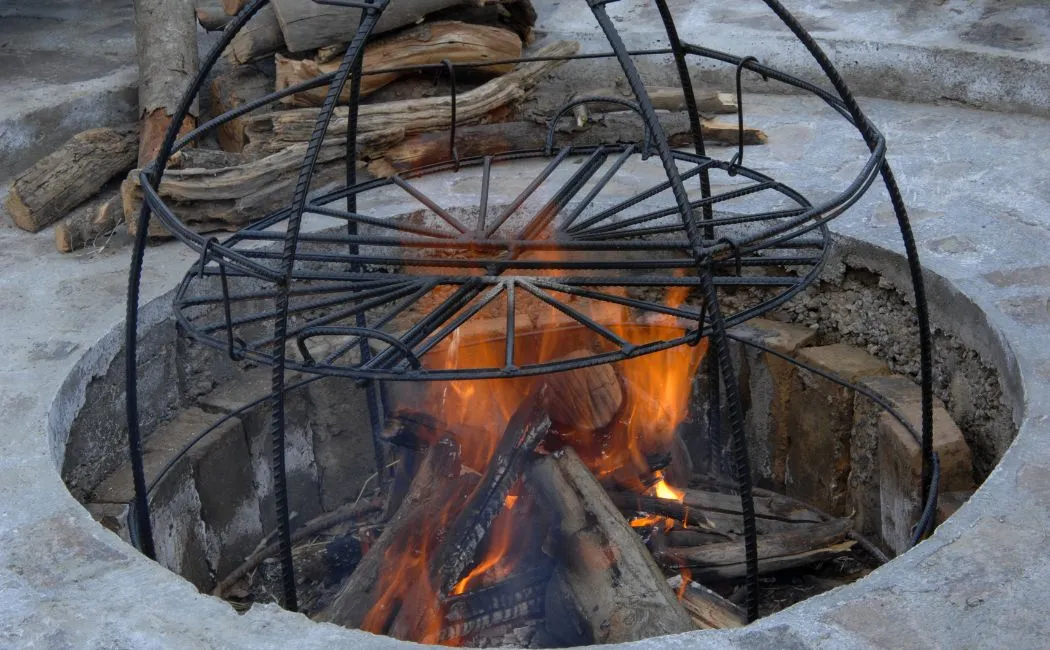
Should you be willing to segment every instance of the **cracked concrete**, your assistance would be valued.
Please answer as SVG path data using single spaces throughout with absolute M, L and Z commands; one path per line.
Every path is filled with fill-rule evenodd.
M 997 370 L 1018 427 L 1018 437 L 974 497 L 929 540 L 854 585 L 830 592 L 740 630 L 688 634 L 627 644 L 622 648 L 909 647 L 1041 647 L 1050 629 L 1049 565 L 1044 550 L 1050 523 L 1050 310 L 1050 289 L 1040 280 L 1050 242 L 1050 157 L 1043 144 L 1050 139 L 1046 69 L 1050 63 L 1044 2 L 920 2 L 791 2 L 825 30 L 817 34 L 863 94 L 933 103 L 948 90 L 966 103 L 1035 114 L 990 113 L 949 105 L 920 105 L 868 99 L 862 103 L 889 139 L 889 155 L 917 221 L 914 228 L 928 273 L 935 323 L 959 336 Z M 257 607 L 242 615 L 145 559 L 91 519 L 59 479 L 65 435 L 84 400 L 89 377 L 104 371 L 120 349 L 127 251 L 59 257 L 48 235 L 28 236 L 3 219 L 0 226 L 0 306 L 5 326 L 0 335 L 0 564 L 0 645 L 15 647 L 258 648 L 405 647 L 396 641 L 315 623 L 273 607 Z M 747 119 L 770 134 L 768 147 L 748 149 L 748 164 L 820 198 L 857 173 L 847 160 L 862 149 L 853 135 L 814 99 L 747 94 Z M 671 3 L 691 15 L 682 24 L 687 35 L 742 54 L 754 53 L 788 69 L 803 66 L 802 56 L 779 53 L 783 38 L 769 37 L 746 10 L 685 1 Z M 870 265 L 896 286 L 908 286 L 901 258 L 878 251 L 903 249 L 894 226 L 880 211 L 886 196 L 878 186 L 832 226 L 844 238 L 841 254 L 853 263 Z M 150 249 L 143 284 L 143 333 L 170 314 L 168 293 L 197 256 L 177 244 Z M 548 38 L 582 32 L 593 37 L 582 1 L 538 1 Z M 650 43 L 655 25 L 632 20 L 642 2 L 610 3 L 633 43 Z M 476 198 L 465 184 L 436 176 L 420 186 L 454 205 L 472 205 Z M 979 22 L 1022 25 L 1034 47 L 1017 48 L 1011 31 L 969 29 Z M 394 215 L 399 207 L 382 194 L 361 207 Z M 732 12 L 713 34 L 703 29 L 715 10 Z M 872 81 L 880 73 L 900 91 Z M 654 178 L 639 172 L 636 183 Z M 787 167 L 787 158 L 806 165 Z

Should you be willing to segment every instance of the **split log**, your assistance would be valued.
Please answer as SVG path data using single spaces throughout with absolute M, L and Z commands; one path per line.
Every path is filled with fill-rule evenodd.
M 139 166 L 144 166 L 156 158 L 173 115 L 186 88 L 198 70 L 198 49 L 196 33 L 196 18 L 192 0 L 134 0 L 137 56 L 139 71 L 139 107 L 141 124 L 138 158 Z M 196 127 L 197 105 L 195 101 L 179 129 L 180 134 L 184 134 Z
M 843 542 L 852 524 L 845 518 L 821 524 L 800 527 L 795 531 L 762 536 L 758 543 L 759 575 L 765 575 L 776 571 L 808 565 L 839 554 L 850 548 L 855 542 Z M 746 574 L 745 551 L 741 542 L 724 542 L 691 548 L 665 548 L 655 554 L 658 563 L 666 570 L 671 571 L 685 568 L 690 570 L 694 579 L 700 582 L 720 581 L 741 578 Z
M 546 381 L 550 389 L 547 407 L 552 420 L 556 423 L 572 426 L 582 431 L 596 431 L 610 424 L 624 402 L 623 391 L 615 370 L 608 364 L 601 364 L 550 375 Z M 592 356 L 587 351 L 578 351 L 567 355 L 567 358 L 580 358 Z
M 430 583 L 436 590 L 436 595 L 417 589 L 409 595 L 389 631 L 390 635 L 404 640 L 431 641 L 424 638 L 429 613 L 434 605 L 433 600 L 444 601 L 472 564 L 478 561 L 477 552 L 497 516 L 503 509 L 506 498 L 513 484 L 519 479 L 532 452 L 548 433 L 551 421 L 543 406 L 547 391 L 546 387 L 534 394 L 522 404 L 511 418 L 479 484 L 465 507 L 457 516 L 430 563 Z
M 217 76 L 211 83 L 211 93 L 215 116 L 231 111 L 244 104 L 267 95 L 273 84 L 273 78 L 257 67 L 250 65 L 239 65 Z M 240 116 L 229 121 L 217 128 L 216 133 L 220 145 L 223 150 L 233 152 L 242 152 L 248 140 L 245 132 L 249 116 Z M 265 106 L 254 111 L 255 115 L 272 111 L 272 106 Z
M 357 31 L 362 10 L 331 5 L 325 5 L 303 0 L 272 0 L 287 49 L 291 52 L 302 52 L 345 41 Z M 405 26 L 419 23 L 430 13 L 460 4 L 464 0 L 395 0 L 386 7 L 372 34 L 379 34 Z
M 446 439 L 433 446 L 428 453 L 401 507 L 374 545 L 368 551 L 334 599 L 315 619 L 352 628 L 360 628 L 382 595 L 383 587 L 381 572 L 389 552 L 396 553 L 413 536 L 409 533 L 417 532 L 428 516 L 446 499 L 468 487 L 473 487 L 476 476 L 469 474 L 461 474 L 460 448 L 455 442 Z M 390 601 L 389 606 L 398 605 Z
M 74 136 L 57 150 L 44 158 L 14 179 L 6 201 L 7 210 L 18 227 L 31 232 L 37 232 L 64 217 L 74 208 L 99 192 L 108 182 L 135 166 L 137 137 L 134 127 L 94 129 L 82 132 Z
M 457 99 L 457 120 L 459 124 L 469 124 L 483 121 L 493 110 L 524 99 L 544 76 L 560 65 L 561 61 L 539 61 L 518 65 L 515 70 L 459 95 Z M 450 97 L 435 97 L 426 99 L 361 105 L 358 126 L 359 134 L 379 129 L 400 128 L 407 134 L 450 128 L 451 102 Z M 251 141 L 262 140 L 269 147 L 308 141 L 314 128 L 319 108 L 300 108 L 253 117 L 249 122 L 248 135 Z M 561 56 L 575 54 L 580 46 L 577 42 L 560 41 L 538 51 L 537 56 Z M 338 107 L 329 126 L 328 137 L 346 136 L 348 110 L 344 107 Z
M 694 91 L 698 112 L 702 114 L 728 114 L 737 113 L 738 107 L 734 93 L 706 90 L 708 91 Z M 673 112 L 681 112 L 686 110 L 685 97 L 681 87 L 667 86 L 648 86 L 646 91 L 655 109 Z M 576 93 L 572 99 L 591 97 L 607 97 L 622 98 L 629 101 L 635 101 L 635 96 L 629 89 L 615 88 L 600 88 L 595 90 Z M 594 102 L 583 105 L 588 111 L 600 113 L 619 112 L 629 110 L 625 106 L 613 103 Z
M 545 145 L 548 129 L 546 125 L 528 121 L 463 126 L 457 129 L 457 149 L 461 158 L 496 154 L 511 151 L 540 149 Z M 432 131 L 414 136 L 385 152 L 382 158 L 370 164 L 370 171 L 377 176 L 384 176 L 451 159 L 448 131 Z M 567 130 L 559 128 L 555 140 L 555 146 L 592 146 L 640 141 L 643 137 L 643 128 L 636 116 L 618 113 L 605 116 L 601 121 L 591 123 L 580 129 Z M 687 116 L 681 113 L 674 114 L 662 113 L 658 116 L 672 146 L 685 146 L 692 142 Z M 738 136 L 737 126 L 713 120 L 704 120 L 705 138 L 713 142 L 736 144 Z M 760 144 L 766 141 L 766 134 L 759 129 L 745 128 L 745 144 Z
M 184 224 L 199 232 L 222 230 L 237 230 L 250 222 L 261 218 L 289 201 L 308 145 L 302 142 L 257 160 L 249 160 L 233 165 L 214 165 L 167 170 L 159 189 L 159 194 Z M 328 139 L 320 150 L 312 188 L 318 189 L 345 176 L 345 139 Z M 129 230 L 134 236 L 137 223 L 137 214 L 143 199 L 138 170 L 133 170 L 128 175 L 121 188 L 123 210 L 129 224 Z M 372 131 L 358 139 L 358 145 L 364 152 L 377 147 L 382 148 L 404 136 L 399 130 Z M 148 236 L 162 239 L 171 235 L 157 219 L 152 219 Z
M 553 551 L 560 563 L 548 591 L 548 611 L 553 605 L 566 615 L 547 618 L 552 633 L 567 643 L 617 643 L 695 629 L 689 617 L 678 602 L 648 550 L 609 500 L 601 486 L 571 448 L 565 448 L 533 464 L 528 471 L 528 484 L 537 490 L 555 522 Z M 569 621 L 567 628 L 557 626 L 558 621 Z
M 243 64 L 272 55 L 284 47 L 284 41 L 273 5 L 266 5 L 261 8 L 233 38 L 226 52 L 227 59 L 233 64 Z
M 700 584 L 692 581 L 684 581 L 681 576 L 676 576 L 668 580 L 669 585 L 674 589 L 682 605 L 699 629 L 722 629 L 743 627 L 747 622 L 746 612 L 739 606 Z
M 457 63 L 520 58 L 522 41 L 511 31 L 497 27 L 470 24 L 458 21 L 427 22 L 366 45 L 362 64 L 365 71 L 373 72 L 387 68 L 397 68 L 440 63 L 445 60 Z M 278 55 L 275 59 L 277 66 L 276 90 L 281 90 L 337 70 L 342 61 L 337 59 L 324 63 L 311 59 L 296 60 Z M 384 74 L 362 74 L 360 95 L 365 96 L 409 73 L 403 71 Z M 326 86 L 290 96 L 283 101 L 294 106 L 320 106 L 329 90 Z M 479 72 L 496 75 L 513 71 L 514 63 L 478 68 Z M 344 104 L 349 101 L 349 83 L 344 88 L 339 101 Z
M 78 207 L 65 219 L 55 227 L 55 245 L 58 252 L 67 253 L 92 245 L 95 240 L 111 232 L 124 221 L 119 188 L 112 188 Z

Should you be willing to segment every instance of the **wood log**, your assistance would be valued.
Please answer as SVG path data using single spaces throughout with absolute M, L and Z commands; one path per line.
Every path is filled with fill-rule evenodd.
M 478 561 L 477 552 L 498 514 L 503 510 L 506 497 L 514 483 L 520 478 L 531 453 L 548 433 L 551 423 L 544 406 L 547 389 L 543 388 L 529 397 L 518 409 L 511 418 L 476 489 L 467 504 L 457 516 L 430 563 L 430 583 L 436 590 L 436 594 L 426 593 L 427 590 L 414 590 L 409 596 L 389 630 L 389 634 L 397 638 L 422 642 L 432 642 L 437 639 L 426 638 L 429 613 L 435 599 L 444 601 L 471 565 Z
M 347 42 L 359 27 L 361 9 L 324 5 L 302 0 L 273 0 L 272 4 L 277 16 L 287 49 L 291 52 L 303 52 L 336 43 Z M 463 0 L 394 0 L 386 8 L 373 31 L 375 35 L 420 22 L 430 13 L 460 4 Z
M 377 40 L 366 46 L 362 64 L 365 71 L 374 72 L 382 69 L 441 63 L 445 60 L 458 63 L 520 58 L 522 51 L 520 38 L 511 31 L 497 27 L 470 24 L 458 21 L 441 21 L 426 23 Z M 278 55 L 275 58 L 277 66 L 276 90 L 281 90 L 337 70 L 342 62 L 339 58 L 323 63 L 313 59 L 298 60 Z M 360 95 L 365 96 L 411 72 L 401 72 L 362 75 Z M 284 102 L 294 106 L 320 106 L 329 90 L 325 86 L 285 98 Z M 513 71 L 514 63 L 478 68 L 479 72 L 496 75 Z M 338 100 L 345 105 L 349 100 L 349 83 Z
M 284 39 L 272 4 L 261 8 L 233 38 L 226 52 L 227 59 L 233 64 L 243 64 L 272 55 L 284 47 Z
M 18 227 L 31 232 L 37 232 L 64 217 L 74 208 L 96 194 L 110 181 L 135 166 L 137 135 L 134 127 L 92 129 L 79 133 L 56 150 L 16 177 L 12 184 L 5 205 L 14 222 Z
M 237 14 L 250 0 L 222 0 L 222 6 L 224 10 L 228 15 L 233 16 Z
M 141 123 L 138 158 L 139 166 L 144 166 L 156 158 L 173 115 L 186 88 L 198 70 L 198 49 L 196 33 L 196 18 L 192 0 L 134 0 L 137 57 L 139 69 L 139 108 Z M 180 134 L 184 134 L 196 127 L 197 105 L 195 101 L 179 129 Z
M 468 124 L 482 121 L 495 109 L 520 100 L 527 96 L 543 77 L 563 62 L 557 61 L 538 61 L 519 65 L 513 71 L 457 96 L 457 123 Z M 379 129 L 400 128 L 407 134 L 450 128 L 451 102 L 450 97 L 435 97 L 420 100 L 400 101 L 361 105 L 358 126 L 359 134 Z M 265 140 L 270 147 L 306 141 L 311 137 L 319 108 L 300 108 L 253 117 L 249 122 L 248 135 L 250 140 Z M 562 41 L 549 45 L 536 53 L 540 56 L 561 56 L 575 54 L 579 48 L 578 42 Z M 348 110 L 344 107 L 338 107 L 329 126 L 328 137 L 346 136 Z
M 409 533 L 418 530 L 423 521 L 442 500 L 450 497 L 450 492 L 473 486 L 477 478 L 470 474 L 461 475 L 460 448 L 455 442 L 446 439 L 433 446 L 427 454 L 400 509 L 379 538 L 366 554 L 331 603 L 317 615 L 316 619 L 358 629 L 382 596 L 383 584 L 381 573 L 389 551 L 395 553 L 401 545 L 411 541 Z M 398 604 L 391 601 L 390 606 Z
M 581 642 L 575 632 L 581 632 L 582 642 L 617 643 L 695 629 L 689 617 L 678 602 L 648 550 L 608 499 L 604 490 L 571 448 L 565 448 L 533 464 L 528 471 L 528 484 L 537 491 L 555 523 L 553 537 L 554 554 L 561 563 L 549 588 L 548 611 L 554 601 L 566 607 L 565 616 L 547 617 L 552 626 L 560 619 L 571 621 L 569 627 L 550 630 L 562 640 L 571 643 Z
M 301 143 L 256 160 L 247 159 L 236 165 L 213 165 L 167 170 L 159 189 L 160 195 L 183 223 L 199 232 L 239 229 L 253 220 L 258 220 L 289 201 L 306 151 L 307 143 Z M 345 139 L 327 139 L 320 151 L 312 187 L 316 190 L 343 177 L 345 173 Z M 137 215 L 143 199 L 138 170 L 132 170 L 121 186 L 122 205 L 132 236 L 136 233 Z M 358 145 L 365 154 L 372 148 L 382 148 L 404 137 L 400 130 L 372 131 L 358 139 Z M 150 238 L 164 238 L 172 236 L 155 217 L 151 222 L 149 233 Z
M 273 78 L 258 67 L 250 65 L 239 65 L 215 77 L 210 87 L 215 116 L 228 112 L 250 101 L 260 98 L 269 93 L 273 83 Z M 249 116 L 240 116 L 229 121 L 217 128 L 216 133 L 220 145 L 223 150 L 233 152 L 242 152 L 248 141 L 245 131 L 249 120 Z M 255 110 L 256 115 L 271 111 L 272 107 L 268 105 Z
M 706 90 L 694 91 L 698 112 L 702 114 L 729 114 L 736 113 L 738 108 L 734 93 Z M 685 97 L 681 87 L 669 86 L 647 86 L 646 91 L 655 109 L 676 112 L 686 111 Z M 608 87 L 575 93 L 573 99 L 589 97 L 613 97 L 635 102 L 635 97 L 629 89 Z M 629 109 L 621 104 L 596 102 L 583 105 L 592 113 L 622 112 Z
M 195 0 L 195 13 L 198 23 L 207 31 L 221 31 L 232 19 L 232 15 L 227 13 L 224 9 L 222 2 L 218 0 Z
M 684 580 L 680 574 L 668 580 L 669 585 L 674 589 L 682 605 L 699 629 L 722 629 L 743 627 L 747 622 L 746 612 L 739 606 L 700 584 L 689 580 Z
M 548 129 L 546 125 L 529 121 L 463 126 L 457 129 L 457 148 L 461 158 L 502 153 L 510 151 L 537 149 L 544 147 Z M 411 137 L 384 153 L 382 159 L 374 161 L 369 167 L 373 175 L 385 177 L 401 171 L 450 160 L 449 131 L 432 131 Z M 592 123 L 578 129 L 558 129 L 555 140 L 556 146 L 591 146 L 640 141 L 643 137 L 643 129 L 638 119 L 632 115 L 618 113 L 605 116 L 601 121 Z M 672 146 L 684 146 L 692 142 L 687 117 L 681 113 L 661 113 L 659 117 Z M 737 126 L 727 123 L 705 120 L 705 137 L 712 142 L 735 144 L 737 139 Z M 759 129 L 745 128 L 745 142 L 753 144 L 764 143 L 767 136 Z
M 819 524 L 802 526 L 795 531 L 762 536 L 758 543 L 759 573 L 763 575 L 788 568 L 794 568 L 822 560 L 842 552 L 841 545 L 852 525 L 848 519 L 841 519 Z M 739 542 L 723 542 L 690 548 L 665 548 L 655 554 L 657 562 L 666 570 L 671 571 L 687 568 L 692 572 L 693 579 L 704 582 L 741 578 L 746 572 L 743 543 Z M 847 542 L 846 550 L 855 542 Z
M 547 380 L 549 398 L 547 408 L 554 423 L 572 426 L 583 431 L 596 431 L 610 424 L 622 405 L 625 397 L 615 370 L 607 363 L 550 375 Z M 565 358 L 580 358 L 592 356 L 589 352 L 581 350 L 570 354 Z
M 92 245 L 95 240 L 112 232 L 124 220 L 119 189 L 114 187 L 78 207 L 65 219 L 55 227 L 55 245 L 58 252 L 67 253 Z

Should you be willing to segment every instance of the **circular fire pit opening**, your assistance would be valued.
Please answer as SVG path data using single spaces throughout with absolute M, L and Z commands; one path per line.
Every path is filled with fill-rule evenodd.
M 862 576 L 882 560 L 908 549 L 921 506 L 917 477 L 921 467 L 920 450 L 910 431 L 869 397 L 835 383 L 838 378 L 869 390 L 915 427 L 920 420 L 914 348 L 886 344 L 906 338 L 908 302 L 888 280 L 866 267 L 853 265 L 852 244 L 838 246 L 821 282 L 783 309 L 731 329 L 733 358 L 738 369 L 756 496 L 760 553 L 802 531 L 795 541 L 813 549 L 788 548 L 787 557 L 814 552 L 814 561 L 772 560 L 762 554 L 761 615 Z M 159 561 L 207 593 L 218 593 L 239 608 L 280 599 L 268 433 L 271 414 L 269 372 L 250 363 L 225 361 L 176 332 L 171 320 L 145 331 L 140 375 L 149 379 L 142 396 L 147 432 L 145 456 Z M 303 611 L 316 614 L 330 604 L 384 527 L 378 523 L 392 491 L 399 490 L 397 467 L 422 441 L 403 437 L 419 420 L 395 416 L 387 428 L 398 452 L 386 460 L 382 488 L 376 468 L 365 388 L 351 379 L 291 375 L 286 399 L 288 486 L 298 590 Z M 674 430 L 677 448 L 648 449 L 645 458 L 668 482 L 689 489 L 683 503 L 695 507 L 693 526 L 667 522 L 675 507 L 652 508 L 650 485 L 639 488 L 634 506 L 621 492 L 613 501 L 636 536 L 658 560 L 676 596 L 716 599 L 728 616 L 707 622 L 713 626 L 739 624 L 740 577 L 694 565 L 691 577 L 714 590 L 684 589 L 670 559 L 734 540 L 737 551 L 743 523 L 729 465 L 728 440 L 708 425 L 711 409 L 703 346 L 673 348 L 675 366 L 688 369 L 683 378 L 687 408 Z M 995 373 L 949 330 L 937 330 L 939 366 L 935 437 L 940 463 L 938 524 L 969 496 L 1011 441 L 1014 430 Z M 128 525 L 134 485 L 122 448 L 126 433 L 106 396 L 119 393 L 119 371 L 90 382 L 85 403 L 72 428 L 66 450 L 63 478 L 98 520 L 131 542 L 136 534 Z M 490 580 L 528 596 L 519 602 L 505 602 L 446 626 L 444 641 L 458 629 L 464 641 L 556 647 L 561 642 L 543 630 L 542 613 L 554 596 L 537 586 L 536 567 L 546 567 L 549 539 L 538 539 L 527 567 Z M 547 311 L 533 316 L 534 341 L 523 337 L 522 349 L 561 355 L 575 348 L 578 328 Z M 386 391 L 392 414 L 424 413 L 454 382 L 393 382 Z M 482 319 L 457 354 L 501 340 L 500 318 Z M 480 414 L 493 407 L 491 395 L 475 393 L 471 402 Z M 540 381 L 524 379 L 459 381 L 463 385 Z M 673 321 L 655 319 L 643 328 L 673 328 Z M 892 256 L 883 252 L 878 267 L 893 268 Z M 617 478 L 598 474 L 604 487 L 617 486 Z M 555 341 L 561 350 L 545 349 L 542 340 Z M 692 471 L 682 480 L 682 455 Z M 625 363 L 660 362 L 657 355 Z M 466 622 L 494 616 L 490 625 Z M 848 519 L 848 528 L 827 524 Z M 623 362 L 611 365 L 621 378 Z

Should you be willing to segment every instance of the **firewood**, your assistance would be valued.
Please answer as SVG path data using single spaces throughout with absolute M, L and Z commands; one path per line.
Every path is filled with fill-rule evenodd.
M 442 21 L 426 23 L 377 40 L 365 46 L 363 70 L 371 72 L 388 68 L 397 68 L 419 65 L 436 64 L 446 60 L 457 63 L 520 58 L 521 54 L 521 41 L 512 31 L 496 27 L 470 24 L 458 21 Z M 338 59 L 323 63 L 313 59 L 297 60 L 279 55 L 275 57 L 277 67 L 276 90 L 284 89 L 338 69 L 342 62 Z M 366 96 L 408 73 L 403 71 L 384 74 L 369 74 L 361 76 L 361 96 Z M 325 86 L 288 97 L 283 102 L 296 106 L 320 106 L 329 89 Z M 514 69 L 514 63 L 476 69 L 480 72 L 493 75 L 503 74 Z M 349 102 L 349 83 L 340 97 L 340 104 Z
M 287 49 L 291 52 L 302 52 L 345 41 L 356 32 L 360 21 L 361 10 L 331 5 L 318 4 L 307 0 L 271 0 L 282 31 Z M 419 22 L 428 14 L 459 4 L 464 0 L 395 0 L 386 7 L 372 34 L 379 34 Z
M 180 102 L 183 92 L 198 70 L 198 48 L 193 0 L 134 0 L 137 54 L 139 71 L 139 109 L 141 124 L 138 158 L 139 166 L 144 166 L 156 158 L 173 115 Z M 179 129 L 181 135 L 196 127 L 197 105 L 195 101 Z
M 195 0 L 195 13 L 198 23 L 207 31 L 221 31 L 232 19 L 232 15 L 227 13 L 219 0 Z
M 233 16 L 237 14 L 250 0 L 222 0 L 222 5 L 224 10 L 228 15 Z
M 698 111 L 702 114 L 734 114 L 738 109 L 735 97 L 732 93 L 706 90 L 695 92 Z M 686 107 L 684 93 L 680 87 L 666 86 L 647 86 L 646 91 L 655 109 L 676 112 L 686 111 Z M 598 89 L 576 93 L 573 98 L 598 97 L 608 97 L 621 98 L 632 102 L 636 100 L 631 90 L 618 88 L 598 88 Z M 596 102 L 585 105 L 590 112 L 603 113 L 627 111 L 628 108 L 620 104 Z
M 261 8 L 233 38 L 226 52 L 227 59 L 233 64 L 244 64 L 271 55 L 284 47 L 284 39 L 272 4 Z
M 573 426 L 583 431 L 596 431 L 605 427 L 611 422 L 623 404 L 623 392 L 615 371 L 609 364 L 601 364 L 550 375 L 546 381 L 550 389 L 547 407 L 553 422 Z M 570 353 L 566 358 L 582 358 L 592 356 L 583 350 Z
M 539 61 L 519 65 L 511 72 L 489 81 L 475 89 L 460 94 L 457 99 L 457 120 L 459 124 L 469 124 L 481 121 L 497 108 L 524 99 L 543 77 L 563 62 L 557 61 Z M 403 128 L 406 135 L 450 127 L 451 101 L 449 97 L 436 97 L 426 99 L 361 105 L 358 126 L 359 134 L 380 129 Z M 258 116 L 251 119 L 248 134 L 251 140 L 262 139 L 270 147 L 308 141 L 314 128 L 319 108 L 300 108 Z M 537 52 L 537 56 L 561 56 L 574 54 L 579 48 L 578 42 L 562 41 L 550 45 Z M 348 110 L 344 107 L 338 107 L 329 126 L 328 137 L 346 136 Z
M 107 183 L 135 165 L 137 140 L 135 127 L 93 129 L 77 134 L 56 151 L 47 156 L 15 178 L 6 201 L 7 210 L 18 227 L 31 232 L 37 232 L 64 217 L 74 208 L 99 192 Z
M 747 622 L 746 612 L 739 606 L 711 590 L 696 582 L 690 581 L 683 583 L 682 576 L 678 575 L 668 580 L 669 585 L 674 589 L 681 603 L 699 629 L 722 629 L 743 627 Z
M 98 238 L 112 232 L 123 220 L 123 216 L 119 188 L 112 188 L 78 207 L 65 219 L 55 227 L 55 244 L 58 252 L 69 253 L 90 245 Z
M 450 597 L 447 601 L 447 611 L 440 635 L 441 642 L 462 638 L 491 627 L 511 621 L 526 619 L 540 615 L 543 611 L 545 593 L 552 569 L 549 562 L 511 576 L 491 586 L 472 590 L 460 595 Z
M 457 149 L 461 158 L 543 148 L 549 128 L 545 125 L 529 121 L 460 126 L 457 130 Z M 384 153 L 382 159 L 372 162 L 370 170 L 375 176 L 383 176 L 451 159 L 448 131 L 432 131 L 411 137 Z M 555 140 L 555 146 L 592 146 L 643 140 L 643 128 L 637 117 L 632 114 L 615 113 L 580 128 L 568 130 L 558 129 Z M 681 113 L 660 113 L 659 118 L 672 146 L 682 146 L 691 142 L 687 115 Z M 705 136 L 709 141 L 736 144 L 738 136 L 737 127 L 728 123 L 704 120 Z M 759 129 L 745 128 L 745 143 L 758 144 L 766 141 L 766 135 Z
M 215 77 L 210 86 L 214 116 L 228 112 L 248 102 L 259 98 L 269 93 L 274 79 L 256 66 L 248 65 L 239 65 Z M 240 116 L 229 121 L 219 127 L 216 132 L 217 138 L 222 149 L 232 152 L 242 152 L 247 142 L 245 131 L 248 121 L 248 116 Z M 272 110 L 271 106 L 264 106 L 252 113 L 256 115 Z
M 533 464 L 528 471 L 528 484 L 538 492 L 555 522 L 553 551 L 560 564 L 551 583 L 547 605 L 550 612 L 553 599 L 565 616 L 548 617 L 551 632 L 567 643 L 617 643 L 696 629 L 678 602 L 648 550 L 609 500 L 601 486 L 571 448 L 565 448 Z M 568 626 L 559 628 L 557 620 L 565 620 Z
M 443 600 L 449 595 L 471 565 L 479 560 L 476 554 L 496 517 L 504 507 L 505 500 L 513 484 L 519 479 L 532 452 L 549 431 L 551 421 L 543 405 L 548 390 L 544 389 L 535 393 L 521 405 L 511 418 L 479 484 L 465 507 L 457 516 L 433 558 L 430 567 L 430 582 L 438 592 L 434 595 L 419 589 L 411 594 L 389 630 L 389 635 L 406 640 L 423 640 L 427 609 L 434 603 L 412 603 L 416 599 Z
M 300 143 L 263 158 L 229 166 L 224 165 L 167 170 L 158 191 L 166 203 L 185 224 L 198 232 L 221 230 L 235 230 L 287 203 L 297 178 L 308 144 Z M 319 188 L 342 177 L 345 173 L 345 139 L 327 139 L 319 154 L 313 187 Z M 121 186 L 122 203 L 125 216 L 136 215 L 143 199 L 138 170 L 132 170 Z M 357 140 L 360 148 L 366 152 L 373 147 L 383 147 L 403 136 L 399 130 L 371 131 Z M 150 225 L 149 236 L 155 238 L 171 237 L 163 225 L 155 218 Z M 130 233 L 134 235 L 137 223 L 133 216 L 128 219 Z
M 381 595 L 381 573 L 389 551 L 394 551 L 410 537 L 407 533 L 415 531 L 441 502 L 466 488 L 472 488 L 477 478 L 471 474 L 460 474 L 461 466 L 459 445 L 446 439 L 433 446 L 427 454 L 399 510 L 378 539 L 366 554 L 333 600 L 316 618 L 321 621 L 334 623 L 353 628 L 359 628 Z
M 795 531 L 761 536 L 758 546 L 759 574 L 763 575 L 777 571 L 806 565 L 837 555 L 852 546 L 854 542 L 843 542 L 852 524 L 845 518 L 820 524 L 801 526 Z M 743 543 L 737 542 L 723 542 L 690 548 L 667 548 L 655 553 L 657 561 L 664 569 L 670 571 L 687 568 L 692 572 L 693 579 L 702 582 L 736 579 L 744 576 L 746 571 Z
M 491 1 L 482 0 L 474 3 L 464 3 L 443 11 L 437 12 L 428 18 L 436 20 L 450 18 L 476 24 L 498 26 L 515 32 L 524 43 L 530 44 L 535 41 L 534 29 L 538 16 L 531 0 L 503 0 Z

